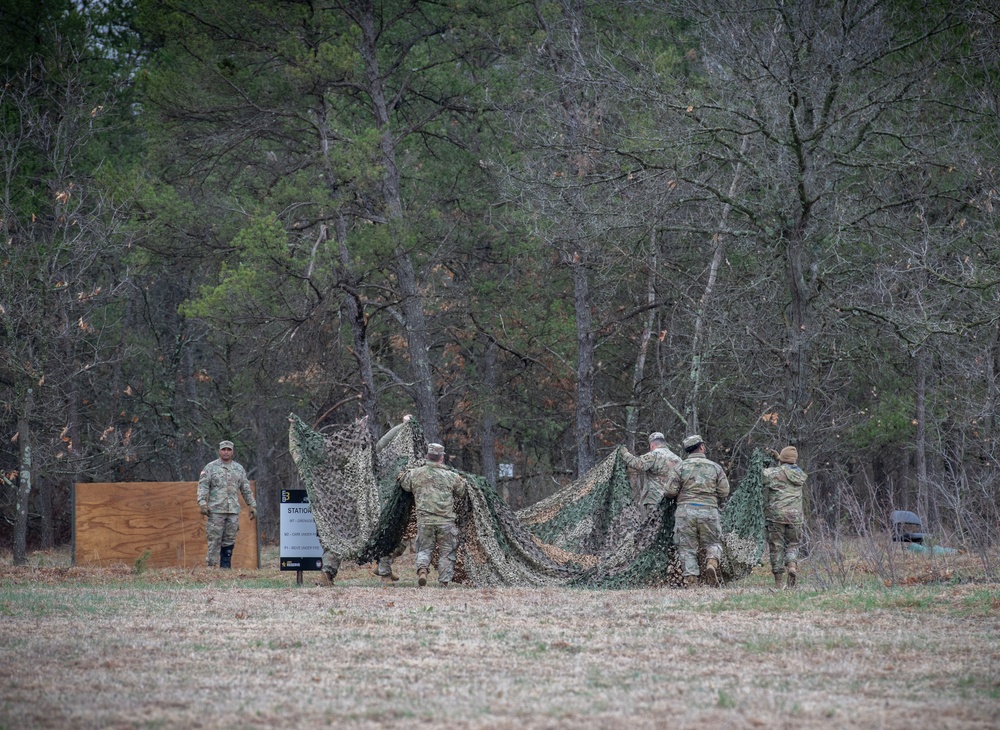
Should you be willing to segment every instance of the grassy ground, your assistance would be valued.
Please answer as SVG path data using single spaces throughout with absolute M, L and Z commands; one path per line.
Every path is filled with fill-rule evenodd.
M 33 554 L 29 567 L 11 568 L 9 556 L 0 556 L 0 728 L 407 727 L 434 724 L 446 727 L 535 728 L 673 727 L 682 728 L 996 728 L 1000 714 L 1000 586 L 975 578 L 975 561 L 951 561 L 937 578 L 926 562 L 906 560 L 901 574 L 932 577 L 890 587 L 862 570 L 852 586 L 821 589 L 806 571 L 801 588 L 775 592 L 765 568 L 739 584 L 718 589 L 601 591 L 550 589 L 416 588 L 410 554 L 396 562 L 403 579 L 387 589 L 364 567 L 348 568 L 334 586 L 322 585 L 318 573 L 306 573 L 303 587 L 296 586 L 295 575 L 269 567 L 259 571 L 143 570 L 141 565 L 99 569 L 71 568 L 65 551 Z M 263 552 L 264 566 L 277 566 L 274 550 Z

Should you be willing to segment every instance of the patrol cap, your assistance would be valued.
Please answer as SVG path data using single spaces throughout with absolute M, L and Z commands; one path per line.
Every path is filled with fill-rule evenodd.
M 796 446 L 788 446 L 782 449 L 778 457 L 778 461 L 782 463 L 795 464 L 798 456 Z
M 437 443 L 428 443 L 427 454 L 429 455 L 442 456 L 445 452 L 444 445 Z
M 232 441 L 224 440 L 219 443 L 219 450 L 226 449 L 233 449 L 234 445 Z
M 682 445 L 685 450 L 692 450 L 696 448 L 701 444 L 704 443 L 701 436 L 695 434 L 687 437 L 683 440 Z
M 663 433 L 659 432 L 650 433 L 648 438 L 649 442 L 657 441 L 664 441 L 666 440 Z

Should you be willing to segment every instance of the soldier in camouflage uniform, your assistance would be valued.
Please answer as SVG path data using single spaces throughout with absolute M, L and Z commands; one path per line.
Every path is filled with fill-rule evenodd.
M 401 542 L 389 555 L 379 558 L 377 567 L 372 573 L 382 578 L 383 583 L 388 585 L 400 579 L 392 572 L 392 560 L 400 555 L 405 551 L 406 545 L 405 540 Z M 322 557 L 323 571 L 332 586 L 342 561 L 340 556 L 329 550 L 325 550 Z M 389 445 L 404 425 L 410 421 L 412 417 L 410 414 L 405 414 L 401 423 L 393 427 L 380 438 L 375 447 L 376 455 Z
M 787 587 L 794 587 L 796 583 L 798 550 L 802 539 L 803 515 L 803 488 L 808 475 L 797 466 L 797 449 L 793 446 L 786 446 L 777 456 L 778 465 L 763 470 L 763 499 L 771 565 L 776 588 L 782 588 L 782 576 L 787 570 Z
M 728 495 L 730 488 L 727 477 L 722 467 L 706 458 L 705 444 L 699 435 L 693 435 L 684 439 L 683 444 L 686 458 L 669 477 L 664 496 L 677 498 L 674 529 L 674 540 L 682 565 L 685 588 L 694 586 L 700 573 L 698 562 L 698 549 L 703 548 L 706 554 L 705 577 L 709 584 L 719 586 L 721 577 L 719 563 L 722 557 L 720 507 Z
M 664 435 L 659 432 L 654 432 L 649 435 L 649 451 L 641 456 L 635 456 L 625 446 L 621 446 L 621 457 L 627 468 L 645 474 L 645 485 L 639 500 L 640 505 L 647 511 L 659 505 L 665 493 L 669 477 L 676 467 L 681 463 L 681 459 L 667 447 Z
M 452 579 L 457 555 L 459 532 L 456 525 L 455 502 L 466 495 L 464 479 L 457 473 L 444 467 L 444 446 L 432 442 L 429 446 L 424 465 L 409 470 L 400 475 L 399 484 L 403 490 L 412 492 L 414 496 L 417 522 L 416 549 L 416 564 L 419 586 L 426 585 L 432 551 L 436 544 L 439 550 L 438 579 L 441 586 L 445 588 Z
M 201 471 L 197 492 L 197 499 L 200 511 L 207 519 L 206 529 L 207 545 L 206 563 L 208 567 L 231 568 L 231 558 L 239 527 L 240 493 L 248 507 L 251 520 L 256 519 L 257 505 L 243 466 L 233 460 L 234 448 L 232 441 L 225 440 L 219 443 L 219 459 L 212 461 Z

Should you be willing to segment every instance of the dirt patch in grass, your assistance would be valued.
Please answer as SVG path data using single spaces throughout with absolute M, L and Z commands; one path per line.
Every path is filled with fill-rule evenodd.
M 458 728 L 723 727 L 746 728 L 995 727 L 1000 707 L 1000 585 L 962 583 L 885 588 L 878 586 L 822 591 L 811 588 L 807 572 L 801 590 L 776 592 L 765 586 L 770 576 L 762 571 L 740 584 L 721 589 L 604 591 L 557 589 L 416 588 L 410 556 L 396 563 L 403 580 L 386 589 L 367 567 L 349 567 L 332 588 L 311 572 L 297 588 L 294 573 L 265 570 L 245 573 L 193 570 L 76 569 L 63 566 L 0 569 L 0 728 L 276 727 L 407 727 L 431 724 Z

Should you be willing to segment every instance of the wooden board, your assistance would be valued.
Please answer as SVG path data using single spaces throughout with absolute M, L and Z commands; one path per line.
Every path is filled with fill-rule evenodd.
M 151 553 L 145 563 L 146 567 L 204 567 L 206 550 L 206 518 L 200 514 L 197 502 L 197 482 L 139 482 L 135 483 L 79 483 L 74 485 L 74 523 L 73 560 L 75 565 L 107 565 L 123 563 L 133 565 L 147 550 Z M 242 504 L 239 530 L 232 559 L 233 569 L 258 569 L 259 563 L 257 523 L 249 518 L 249 510 Z M 256 496 L 255 482 L 251 482 L 251 488 Z

